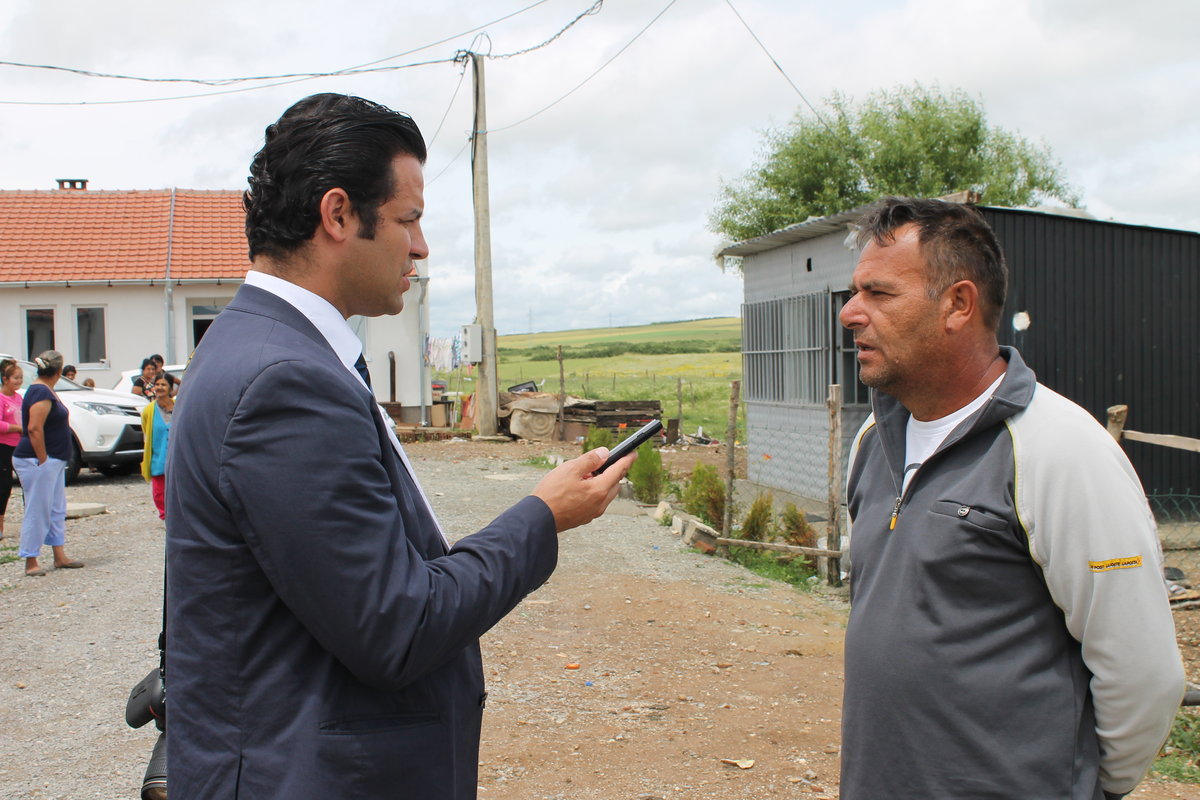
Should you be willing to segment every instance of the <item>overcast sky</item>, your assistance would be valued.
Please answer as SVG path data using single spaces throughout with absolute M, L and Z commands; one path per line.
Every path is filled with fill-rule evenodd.
M 719 271 L 711 257 L 718 240 L 705 226 L 723 180 L 732 180 L 755 164 L 762 131 L 785 124 L 803 102 L 724 0 L 607 0 L 550 44 L 527 54 L 486 61 L 496 327 L 501 334 L 739 314 L 741 280 Z M 964 90 L 982 101 L 992 123 L 1050 145 L 1093 215 L 1123 222 L 1198 231 L 1200 171 L 1200 4 L 1190 0 L 1152 0 L 1135 6 L 1114 0 L 872 0 L 851 4 L 789 0 L 729 0 L 806 98 L 816 105 L 836 90 L 853 98 L 914 81 Z M 0 66 L 0 189 L 54 189 L 56 177 L 88 178 L 90 189 L 241 189 L 265 127 L 296 99 L 323 90 L 358 94 L 412 114 L 432 144 L 426 170 L 426 215 L 433 333 L 448 336 L 474 317 L 473 219 L 467 134 L 471 126 L 471 71 L 448 61 L 387 72 L 325 78 L 207 97 L 123 104 L 100 102 L 196 95 L 262 85 L 206 86 L 190 83 L 140 83 Z M 0 6 L 0 59 L 148 77 L 225 78 L 342 70 L 450 40 L 382 63 L 389 66 L 452 59 L 458 49 L 509 55 L 544 42 L 593 5 L 590 0 L 315 3 L 308 0 L 176 0 L 8 0 Z

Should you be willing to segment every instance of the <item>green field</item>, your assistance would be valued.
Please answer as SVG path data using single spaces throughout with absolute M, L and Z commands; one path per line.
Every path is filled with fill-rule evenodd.
M 736 317 L 726 317 L 674 322 L 656 323 L 638 326 L 582 329 L 554 332 L 506 335 L 498 336 L 498 345 L 502 358 L 505 350 L 534 347 L 539 345 L 566 346 L 614 342 L 635 342 L 689 340 L 701 339 L 706 340 L 741 341 L 741 319 Z
M 727 427 L 731 381 L 741 379 L 741 357 L 737 349 L 742 329 L 739 318 L 718 318 L 626 327 L 585 329 L 498 337 L 500 390 L 532 379 L 542 392 L 559 392 L 559 365 L 556 359 L 547 360 L 547 348 L 564 347 L 563 375 L 567 394 L 599 400 L 660 400 L 665 418 L 678 416 L 682 399 L 681 431 L 692 434 L 701 426 L 707 436 L 724 440 Z M 594 345 L 661 343 L 665 347 L 684 342 L 697 342 L 697 348 L 725 347 L 726 352 L 637 353 L 631 352 L 601 357 L 573 357 L 570 351 Z M 462 368 L 451 375 L 444 375 L 453 391 L 473 392 L 473 382 Z M 739 414 L 739 439 L 744 439 L 744 416 Z

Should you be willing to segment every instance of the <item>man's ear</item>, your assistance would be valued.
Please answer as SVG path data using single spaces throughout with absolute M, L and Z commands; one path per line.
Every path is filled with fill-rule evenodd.
M 979 293 L 978 287 L 970 280 L 961 280 L 950 286 L 943 295 L 944 307 L 947 311 L 945 319 L 946 330 L 951 333 L 958 332 L 966 328 L 971 322 L 976 321 L 980 318 Z
M 320 228 L 328 237 L 337 242 L 344 241 L 349 235 L 349 229 L 353 222 L 351 218 L 354 216 L 348 194 L 342 188 L 334 188 L 327 191 L 321 199 L 319 208 L 320 218 Z

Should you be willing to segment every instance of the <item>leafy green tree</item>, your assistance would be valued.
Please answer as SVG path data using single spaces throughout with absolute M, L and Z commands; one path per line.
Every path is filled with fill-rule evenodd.
M 1047 146 L 1030 142 L 1016 134 L 988 124 L 982 104 L 961 90 L 944 91 L 917 85 L 875 92 L 859 105 L 836 93 L 825 102 L 826 110 L 819 116 L 799 112 L 786 128 L 766 132 L 761 163 L 732 184 L 722 184 L 722 196 L 709 220 L 711 229 L 731 241 L 747 240 L 813 217 L 844 211 L 888 195 L 937 197 L 965 190 L 980 192 L 984 204 L 1029 207 L 1052 199 L 1075 207 L 1080 196 L 1065 180 L 1062 168 Z

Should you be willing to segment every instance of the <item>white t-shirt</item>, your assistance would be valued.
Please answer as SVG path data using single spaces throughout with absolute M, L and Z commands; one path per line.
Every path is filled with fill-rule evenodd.
M 958 425 L 977 411 L 991 398 L 1003 379 L 1002 373 L 987 389 L 964 407 L 941 418 L 929 421 L 919 421 L 910 415 L 907 425 L 906 438 L 905 470 L 901 494 L 906 493 L 909 484 L 916 471 L 927 458 L 934 453 L 945 439 Z

